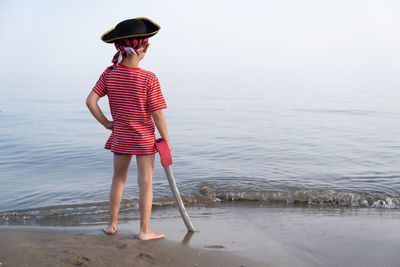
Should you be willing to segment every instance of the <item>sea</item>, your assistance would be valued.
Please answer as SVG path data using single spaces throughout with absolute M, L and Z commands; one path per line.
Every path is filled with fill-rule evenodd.
M 318 207 L 332 206 L 347 209 L 357 208 L 370 209 L 400 209 L 400 89 L 388 86 L 309 84 L 269 84 L 265 78 L 255 81 L 228 79 L 196 79 L 184 82 L 174 81 L 160 75 L 160 80 L 168 108 L 164 110 L 172 146 L 173 170 L 177 185 L 186 206 L 191 207 L 229 202 L 233 205 L 245 202 L 267 205 Z M 0 225 L 22 224 L 37 225 L 51 218 L 79 224 L 90 219 L 92 223 L 107 222 L 109 193 L 113 172 L 113 154 L 103 147 L 110 133 L 93 118 L 85 104 L 86 97 L 97 80 L 79 83 L 57 82 L 26 82 L 4 83 L 0 87 Z M 138 216 L 137 162 L 133 159 L 121 202 L 120 217 L 131 218 Z M 153 183 L 154 197 L 154 209 L 176 205 L 158 155 L 156 155 Z M 106 116 L 111 117 L 106 96 L 99 103 Z

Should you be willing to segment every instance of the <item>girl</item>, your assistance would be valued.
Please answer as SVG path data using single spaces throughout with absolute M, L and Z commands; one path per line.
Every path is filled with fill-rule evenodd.
M 136 155 L 138 170 L 137 182 L 139 187 L 140 228 L 139 239 L 144 240 L 164 238 L 165 234 L 151 230 L 149 225 L 151 214 L 153 193 L 152 180 L 154 165 L 154 156 L 157 151 L 155 145 L 155 125 L 162 138 L 166 140 L 171 151 L 166 122 L 162 109 L 167 107 L 156 75 L 151 72 L 139 68 L 139 63 L 144 57 L 149 47 L 148 38 L 156 34 L 160 28 L 156 23 L 146 18 L 137 18 L 123 21 L 109 31 L 102 35 L 101 39 L 107 43 L 113 43 L 118 51 L 112 60 L 114 64 L 106 69 L 102 74 L 87 98 L 86 103 L 91 113 L 104 127 L 112 132 L 105 145 L 105 149 L 110 149 L 114 154 L 114 173 L 110 193 L 110 217 L 108 227 L 102 230 L 107 234 L 115 234 L 118 221 L 118 215 L 123 189 L 128 176 L 128 171 L 132 155 Z M 110 121 L 104 116 L 97 103 L 99 98 L 108 95 L 111 114 L 114 121 Z

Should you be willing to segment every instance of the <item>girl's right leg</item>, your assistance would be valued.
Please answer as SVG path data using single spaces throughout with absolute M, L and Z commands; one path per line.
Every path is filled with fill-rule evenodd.
M 102 230 L 106 233 L 111 234 L 116 233 L 116 228 L 118 221 L 118 212 L 120 207 L 120 203 L 122 198 L 123 189 L 128 177 L 128 171 L 132 156 L 133 155 L 114 155 L 114 173 L 111 187 L 110 192 L 110 217 L 108 227 Z
M 136 155 L 137 164 L 138 168 L 138 180 L 137 180 L 139 188 L 139 198 L 140 220 L 140 227 L 139 240 L 146 240 L 164 238 L 166 234 L 156 232 L 150 229 L 150 220 L 152 207 L 153 193 L 152 177 L 153 177 L 154 164 L 155 154 L 150 155 Z

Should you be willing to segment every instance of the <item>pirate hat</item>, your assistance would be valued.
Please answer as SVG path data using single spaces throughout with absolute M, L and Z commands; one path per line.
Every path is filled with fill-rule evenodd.
M 125 20 L 119 23 L 101 36 L 101 40 L 107 43 L 112 43 L 119 39 L 132 38 L 148 38 L 156 34 L 160 30 L 160 26 L 154 22 L 147 18 L 140 17 L 138 18 Z

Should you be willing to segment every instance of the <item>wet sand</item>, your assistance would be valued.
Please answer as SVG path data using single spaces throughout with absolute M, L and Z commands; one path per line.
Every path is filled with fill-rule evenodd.
M 152 229 L 165 233 L 167 237 L 163 240 L 141 241 L 137 240 L 139 221 L 134 219 L 120 221 L 117 234 L 113 236 L 104 235 L 101 230 L 106 223 L 91 222 L 83 218 L 74 226 L 66 226 L 62 219 L 47 222 L 50 226 L 0 226 L 0 262 L 5 266 L 24 266 L 25 262 L 32 266 L 59 266 L 76 264 L 92 266 L 122 266 L 126 265 L 143 266 L 367 266 L 397 266 L 400 261 L 400 211 L 396 209 L 347 208 L 320 206 L 299 206 L 267 205 L 255 202 L 230 202 L 204 206 L 196 206 L 188 207 L 188 212 L 197 231 L 193 234 L 188 234 L 177 209 L 173 207 L 153 210 L 151 224 Z
M 226 202 L 211 208 L 199 208 L 197 213 L 192 208 L 190 214 L 194 214 L 193 222 L 199 231 L 191 238 L 190 245 L 200 248 L 208 244 L 215 244 L 224 246 L 223 250 L 274 266 L 341 266 L 364 267 L 389 266 L 398 267 L 400 260 L 400 209 L 380 209 L 337 207 L 310 205 L 289 206 L 244 202 Z M 179 217 L 175 219 L 169 219 L 157 225 L 157 229 L 165 232 L 169 229 L 169 239 L 179 241 L 182 235 L 183 225 Z
M 133 235 L 119 235 L 107 236 L 96 231 L 82 228 L 73 230 L 69 229 L 40 227 L 3 227 L 0 231 L 0 252 L 1 266 L 100 266 L 222 266 L 265 266 L 267 265 L 225 252 L 209 251 L 190 247 L 178 242 L 164 239 L 160 240 L 140 241 Z

